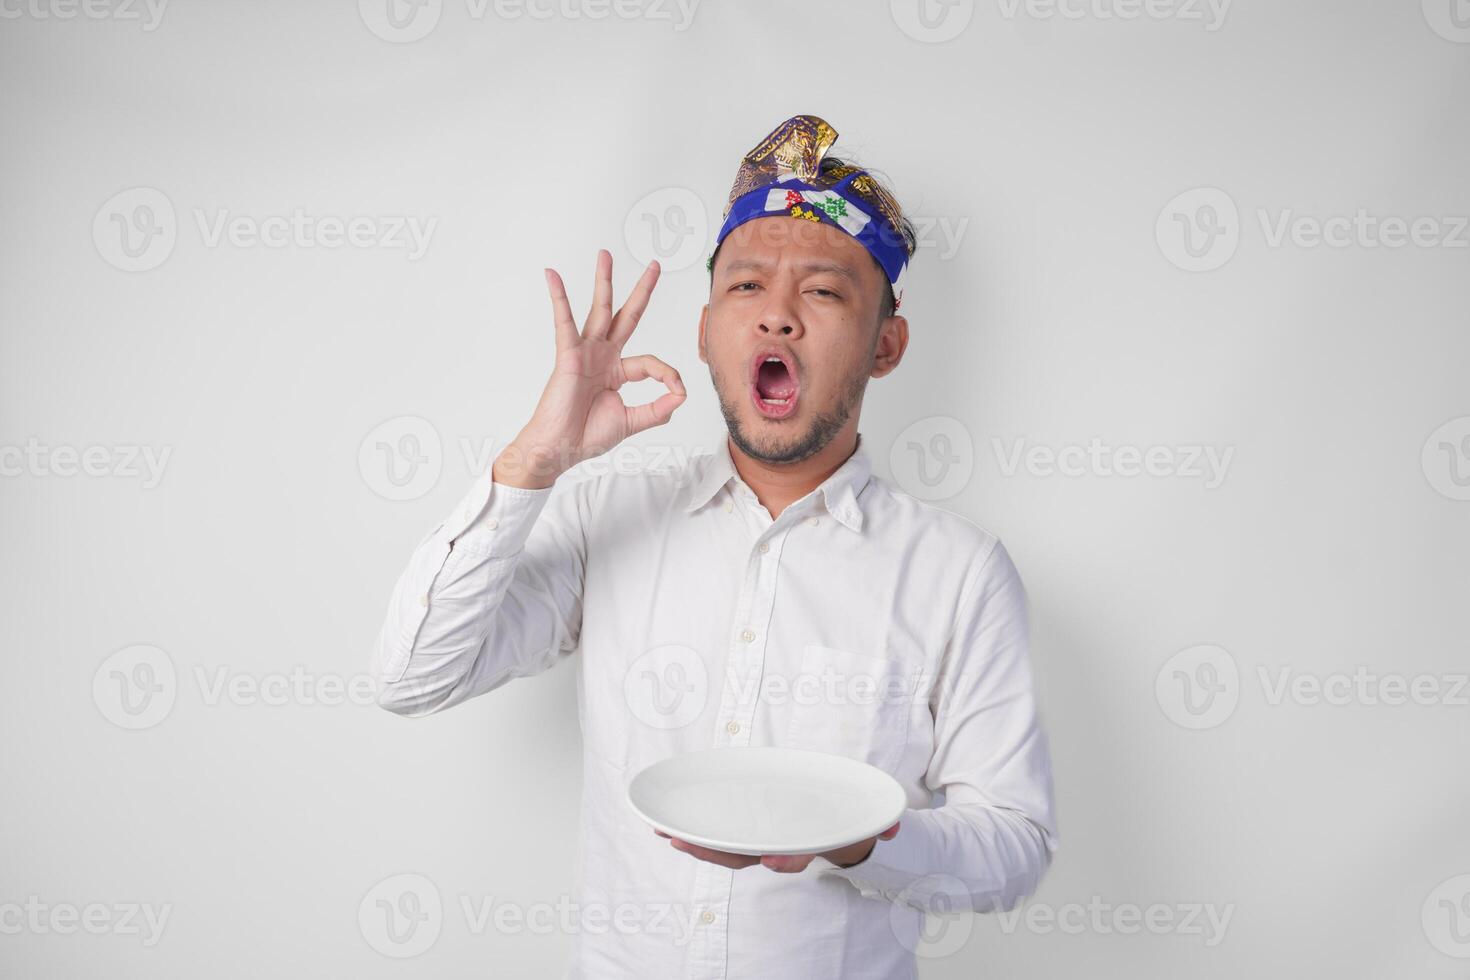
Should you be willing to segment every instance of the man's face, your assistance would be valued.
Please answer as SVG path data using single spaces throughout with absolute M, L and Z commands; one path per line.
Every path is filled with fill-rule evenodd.
M 747 221 L 726 236 L 713 270 L 710 301 L 701 318 L 699 354 L 708 365 L 732 440 L 746 455 L 771 463 L 797 462 L 818 452 L 851 422 L 855 426 L 868 378 L 883 376 L 896 365 L 907 336 L 902 316 L 878 321 L 885 282 L 881 269 L 862 246 L 838 228 L 781 214 Z

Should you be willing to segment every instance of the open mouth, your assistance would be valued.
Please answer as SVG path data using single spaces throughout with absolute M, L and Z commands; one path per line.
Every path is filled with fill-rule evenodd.
M 751 387 L 752 399 L 758 410 L 767 417 L 775 419 L 786 418 L 795 412 L 799 394 L 799 378 L 794 359 L 788 353 L 776 348 L 768 348 L 756 352 L 751 363 Z

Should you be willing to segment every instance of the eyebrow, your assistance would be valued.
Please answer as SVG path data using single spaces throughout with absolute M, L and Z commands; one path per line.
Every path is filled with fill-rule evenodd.
M 807 274 L 824 272 L 842 276 L 855 285 L 858 281 L 856 274 L 847 266 L 830 262 L 810 261 L 797 265 L 797 272 Z M 732 260 L 726 267 L 726 272 L 734 272 L 747 269 L 764 272 L 770 268 L 770 263 L 747 258 Z

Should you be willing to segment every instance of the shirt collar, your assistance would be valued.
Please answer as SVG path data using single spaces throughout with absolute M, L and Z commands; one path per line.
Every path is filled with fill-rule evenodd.
M 814 492 L 832 516 L 854 531 L 862 531 L 863 514 L 857 500 L 870 480 L 872 472 L 871 460 L 865 448 L 862 434 L 858 432 L 856 450 Z M 703 467 L 694 480 L 684 509 L 688 514 L 704 506 L 723 488 L 732 481 L 749 490 L 739 476 L 730 453 L 730 441 L 727 432 L 722 432 L 718 449 L 703 461 Z M 792 508 L 800 502 L 793 502 Z

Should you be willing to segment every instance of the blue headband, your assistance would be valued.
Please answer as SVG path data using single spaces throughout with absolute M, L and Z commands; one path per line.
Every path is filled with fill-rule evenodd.
M 911 254 L 906 240 L 895 225 L 901 218 L 897 203 L 867 171 L 823 159 L 838 133 L 817 116 L 803 115 L 789 118 L 745 156 L 726 207 L 725 219 L 715 241 L 716 249 L 736 227 L 750 220 L 780 214 L 833 225 L 857 240 L 879 264 L 893 289 L 896 308 L 901 299 L 901 282 Z

